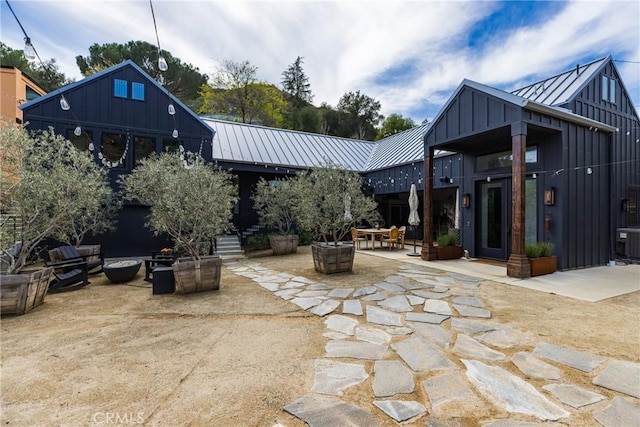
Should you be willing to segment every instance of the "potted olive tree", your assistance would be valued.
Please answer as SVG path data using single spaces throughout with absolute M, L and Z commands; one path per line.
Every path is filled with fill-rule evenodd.
M 187 293 L 219 289 L 221 268 L 221 259 L 219 255 L 207 256 L 212 240 L 231 228 L 232 209 L 237 199 L 237 190 L 230 173 L 206 164 L 203 158 L 195 154 L 164 153 L 157 158 L 151 157 L 142 161 L 131 174 L 121 178 L 120 182 L 126 199 L 135 200 L 150 207 L 146 225 L 157 234 L 164 233 L 173 238 L 176 247 L 186 252 L 188 256 L 176 260 L 173 265 L 177 293 Z
M 352 227 L 364 222 L 372 222 L 378 218 L 377 204 L 372 198 L 365 195 L 362 189 L 363 185 L 362 178 L 355 172 L 342 169 L 335 165 L 326 165 L 314 169 L 309 173 L 300 178 L 298 189 L 300 193 L 300 222 L 301 228 L 312 232 L 316 241 L 312 245 L 314 264 L 317 271 L 327 274 L 352 271 L 355 249 L 351 241 L 347 242 L 341 240 L 349 233 Z
M 79 151 L 69 141 L 54 133 L 53 129 L 30 134 L 22 126 L 8 125 L 0 130 L 0 155 L 2 159 L 0 210 L 2 214 L 0 221 L 0 234 L 3 266 L 1 282 L 4 314 L 10 311 L 21 314 L 43 302 L 53 271 L 48 267 L 35 272 L 26 270 L 45 238 L 66 239 L 74 223 L 83 216 L 86 206 L 96 204 L 101 195 L 110 191 L 106 171 L 95 164 L 88 154 Z M 7 298 L 20 298 L 20 294 L 25 296 L 24 305 L 8 309 Z
M 546 274 L 554 273 L 557 269 L 557 257 L 552 255 L 554 244 L 549 242 L 538 242 L 536 243 L 530 243 L 525 245 L 525 254 L 528 258 L 530 266 L 530 276 L 533 277 Z
M 260 178 L 252 198 L 261 223 L 277 231 L 269 235 L 270 244 L 274 255 L 280 255 L 296 253 L 300 235 L 294 233 L 294 227 L 297 222 L 298 213 L 300 209 L 300 197 L 301 193 L 297 187 L 300 185 L 300 177 L 289 178 L 270 181 Z

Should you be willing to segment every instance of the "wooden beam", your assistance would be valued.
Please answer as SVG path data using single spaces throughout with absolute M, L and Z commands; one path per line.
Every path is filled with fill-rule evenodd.
M 530 277 L 530 269 L 529 262 L 524 252 L 525 238 L 525 218 L 526 164 L 526 136 L 527 132 L 526 123 L 519 122 L 512 125 L 512 215 L 511 253 L 507 263 L 507 275 L 511 277 L 524 278 Z

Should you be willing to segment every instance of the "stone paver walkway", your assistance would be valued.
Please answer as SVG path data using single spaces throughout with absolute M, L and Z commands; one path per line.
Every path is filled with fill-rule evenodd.
M 537 342 L 531 333 L 514 329 L 492 317 L 489 304 L 473 295 L 483 279 L 414 265 L 401 265 L 397 273 L 380 282 L 356 288 L 331 286 L 263 267 L 257 262 L 242 260 L 224 263 L 231 272 L 251 279 L 276 295 L 314 314 L 325 318 L 327 343 L 324 358 L 315 360 L 314 384 L 309 393 L 286 405 L 283 409 L 312 426 L 373 426 L 386 419 L 401 423 L 410 422 L 428 426 L 459 425 L 459 419 L 474 420 L 483 426 L 543 425 L 548 422 L 570 423 L 573 416 L 589 414 L 593 425 L 619 427 L 640 421 L 640 364 L 611 359 L 544 342 Z M 346 389 L 357 386 L 371 388 L 371 407 L 365 408 L 341 399 Z M 567 383 L 568 372 L 579 375 L 580 384 Z M 511 357 L 503 353 L 504 349 L 516 350 Z

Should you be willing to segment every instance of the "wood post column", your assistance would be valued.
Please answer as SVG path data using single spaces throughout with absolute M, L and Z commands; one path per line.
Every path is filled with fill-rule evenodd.
M 429 147 L 428 153 L 424 160 L 424 189 L 423 216 L 424 230 L 422 247 L 421 252 L 421 259 L 427 261 L 437 260 L 437 254 L 436 249 L 433 244 L 433 171 L 434 149 Z
M 527 130 L 526 123 L 519 122 L 513 124 L 511 129 L 512 141 L 512 221 L 511 252 L 507 264 L 507 275 L 511 277 L 522 278 L 526 278 L 530 277 L 530 265 L 524 251 L 525 241 L 525 218 L 526 164 L 526 138 Z

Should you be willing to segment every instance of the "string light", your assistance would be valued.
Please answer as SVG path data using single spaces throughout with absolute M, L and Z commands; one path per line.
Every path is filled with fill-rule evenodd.
M 162 54 L 159 39 L 155 15 L 152 3 L 152 0 L 149 0 L 154 26 L 155 33 L 157 41 L 158 51 L 158 67 L 160 71 L 164 72 L 168 70 L 168 65 L 166 60 Z

